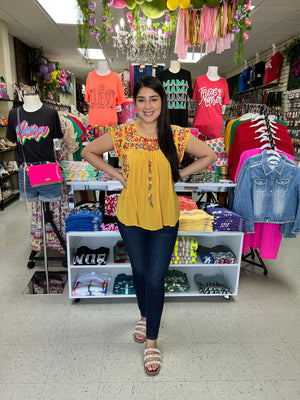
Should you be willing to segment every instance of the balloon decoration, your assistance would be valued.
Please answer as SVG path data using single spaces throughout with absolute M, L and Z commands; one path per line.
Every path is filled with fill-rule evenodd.
M 53 63 L 49 62 L 43 57 L 39 59 L 40 65 L 39 69 L 37 72 L 38 77 L 45 81 L 45 82 L 50 83 L 54 80 L 56 80 L 59 73 L 58 69 L 57 71 L 56 69 L 56 65 Z
M 167 0 L 167 7 L 169 10 L 173 10 L 172 11 L 177 9 L 179 5 L 179 0 Z
M 129 10 L 133 10 L 136 6 L 137 4 L 135 0 L 127 0 L 126 2 L 126 6 Z
M 142 4 L 140 4 L 140 7 L 145 16 L 151 19 L 157 19 L 161 17 L 166 13 L 167 7 L 167 1 L 165 0 L 153 0 L 152 2 L 148 2 L 146 1 Z
M 116 8 L 121 9 L 126 7 L 126 0 L 113 0 L 112 6 Z
M 179 0 L 179 4 L 182 9 L 185 9 L 189 7 L 191 2 L 190 0 Z
M 220 0 L 205 0 L 205 2 L 207 6 L 212 8 L 218 6 L 220 2 Z
M 199 9 L 203 7 L 205 2 L 205 0 L 191 0 L 191 4 L 194 8 Z

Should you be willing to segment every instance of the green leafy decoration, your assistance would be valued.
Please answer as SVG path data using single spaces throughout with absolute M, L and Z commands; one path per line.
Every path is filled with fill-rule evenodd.
M 285 44 L 285 48 L 282 52 L 285 57 L 286 57 L 286 61 L 288 65 L 291 65 L 293 62 L 297 57 L 296 51 L 300 46 L 300 37 L 299 37 L 297 38 L 296 38 L 290 43 L 286 45 Z

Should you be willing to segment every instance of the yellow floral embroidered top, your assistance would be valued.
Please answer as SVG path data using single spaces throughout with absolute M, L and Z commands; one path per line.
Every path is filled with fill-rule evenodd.
M 164 226 L 175 226 L 179 218 L 180 213 L 179 202 L 175 191 L 173 187 L 171 169 L 169 162 L 159 147 L 157 138 L 149 138 L 141 135 L 138 130 L 134 122 L 116 126 L 111 126 L 110 128 L 115 150 L 121 165 L 123 175 L 127 183 L 127 188 L 123 188 L 118 201 L 116 212 L 118 218 L 123 224 L 138 226 L 150 230 L 155 230 L 160 229 Z M 190 134 L 190 130 L 176 126 L 172 126 L 173 136 L 178 155 L 179 163 L 182 159 Z

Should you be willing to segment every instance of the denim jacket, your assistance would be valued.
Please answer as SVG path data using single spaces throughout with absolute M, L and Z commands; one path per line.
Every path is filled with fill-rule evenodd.
M 300 232 L 300 170 L 294 162 L 290 160 L 283 154 L 278 154 L 278 161 L 271 160 L 271 155 L 265 150 L 260 154 L 248 158 L 244 163 L 238 177 L 237 184 L 234 195 L 233 210 L 245 218 L 246 222 L 247 232 L 254 232 L 254 222 L 261 222 L 283 224 L 281 231 L 284 237 L 295 237 L 295 234 Z

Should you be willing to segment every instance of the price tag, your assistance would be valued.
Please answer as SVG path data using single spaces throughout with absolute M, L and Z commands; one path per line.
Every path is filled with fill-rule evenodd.
M 58 138 L 54 138 L 56 139 L 53 139 L 54 147 L 56 151 L 61 150 L 61 144 L 59 139 Z

